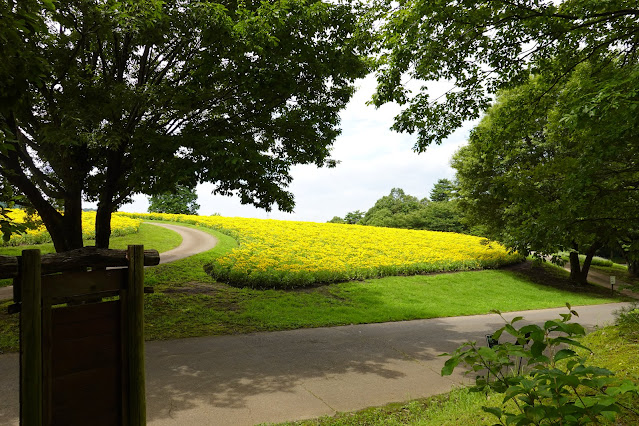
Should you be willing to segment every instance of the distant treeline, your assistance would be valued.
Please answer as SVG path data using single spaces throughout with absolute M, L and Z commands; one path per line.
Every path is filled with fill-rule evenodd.
M 481 229 L 474 227 L 466 221 L 458 205 L 456 186 L 454 182 L 448 179 L 439 179 L 430 192 L 430 198 L 419 199 L 405 193 L 401 188 L 393 188 L 390 194 L 382 197 L 369 209 L 365 212 L 358 210 L 347 213 L 343 218 L 336 216 L 328 222 L 333 223 L 342 223 L 394 228 L 417 229 L 463 233 L 477 235 L 481 235 Z

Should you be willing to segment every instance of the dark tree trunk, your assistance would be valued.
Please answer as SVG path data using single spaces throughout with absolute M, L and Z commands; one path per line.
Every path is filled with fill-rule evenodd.
M 101 192 L 96 215 L 96 241 L 95 243 L 97 248 L 108 248 L 111 231 L 111 220 L 112 212 L 116 210 L 118 203 L 116 200 L 118 193 L 118 187 L 120 186 L 123 175 L 122 161 L 127 143 L 123 142 L 117 150 L 107 152 L 107 168 L 104 185 Z
M 635 260 L 627 259 L 627 263 L 628 271 L 630 275 L 635 277 L 639 277 L 639 260 Z
M 110 203 L 104 203 L 100 202 L 97 208 L 95 229 L 96 233 L 95 246 L 98 248 L 109 248 L 109 241 L 111 233 L 111 225 L 110 225 L 112 213 L 112 208 Z
M 56 247 L 57 252 L 72 250 L 82 248 L 83 246 L 82 219 L 82 206 L 81 191 L 76 191 L 69 199 L 65 200 L 65 211 L 62 220 L 62 226 L 65 239 L 64 250 L 60 250 Z
M 575 251 L 570 252 L 569 256 L 571 269 L 570 274 L 570 280 L 580 285 L 587 285 L 587 281 L 588 275 L 592 260 L 596 251 L 600 248 L 601 244 L 595 243 L 589 248 L 585 254 L 584 264 L 580 266 L 579 253 Z
M 579 254 L 576 252 L 570 252 L 569 256 L 570 264 L 570 280 L 576 283 L 583 284 L 587 284 L 587 273 L 585 277 L 582 272 L 579 258 Z

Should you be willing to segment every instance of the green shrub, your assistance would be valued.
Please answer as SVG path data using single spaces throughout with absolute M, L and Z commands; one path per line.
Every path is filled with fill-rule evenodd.
M 470 390 L 485 392 L 492 390 L 504 394 L 501 407 L 481 407 L 484 411 L 493 414 L 503 425 L 580 425 L 586 423 L 597 423 L 604 419 L 614 421 L 617 414 L 623 410 L 635 411 L 630 407 L 622 403 L 620 397 L 629 394 L 639 397 L 639 387 L 631 381 L 617 379 L 610 370 L 586 364 L 587 356 L 580 356 L 573 348 L 585 348 L 576 338 L 585 335 L 585 329 L 579 324 L 570 322 L 573 315 L 578 316 L 567 304 L 570 313 L 561 315 L 561 319 L 548 321 L 541 327 L 533 324 L 517 328 L 513 325 L 524 318 L 518 316 L 491 335 L 497 341 L 505 331 L 515 339 L 514 343 L 498 343 L 492 347 L 478 346 L 476 342 L 467 342 L 457 349 L 446 362 L 441 375 L 449 375 L 461 362 L 470 367 L 472 373 L 476 373 L 475 384 Z M 525 375 L 518 371 L 514 374 L 514 359 L 524 360 L 529 373 Z
M 629 307 L 624 307 L 615 313 L 616 315 L 616 323 L 625 337 L 630 340 L 635 342 L 639 342 L 639 302 L 636 302 Z

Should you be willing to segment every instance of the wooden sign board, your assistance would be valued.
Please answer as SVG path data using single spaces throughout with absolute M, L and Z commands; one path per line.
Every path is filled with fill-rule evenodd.
M 142 246 L 130 246 L 127 254 L 128 268 L 48 275 L 41 275 L 42 267 L 39 250 L 25 250 L 20 263 L 19 286 L 20 290 L 21 388 L 21 424 L 32 426 L 48 425 L 139 426 L 146 424 L 144 370 L 143 304 L 144 251 Z

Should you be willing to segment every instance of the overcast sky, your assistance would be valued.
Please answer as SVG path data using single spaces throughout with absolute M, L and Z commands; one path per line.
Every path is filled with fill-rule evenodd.
M 425 153 L 419 155 L 412 150 L 417 136 L 396 133 L 389 129 L 399 109 L 397 105 L 386 105 L 378 109 L 366 105 L 375 89 L 375 78 L 371 76 L 358 82 L 359 89 L 341 116 L 342 133 L 333 144 L 332 158 L 340 161 L 336 168 L 329 169 L 312 166 L 295 166 L 292 170 L 293 182 L 288 189 L 294 194 L 296 205 L 294 213 L 285 213 L 275 210 L 268 213 L 263 210 L 241 204 L 238 197 L 211 196 L 212 185 L 204 184 L 197 187 L 200 216 L 216 213 L 230 217 L 236 216 L 243 217 L 325 222 L 336 216 L 343 216 L 348 212 L 356 210 L 366 211 L 381 197 L 389 194 L 392 188 L 402 188 L 406 193 L 420 198 L 427 197 L 434 183 L 441 178 L 454 178 L 454 171 L 450 166 L 450 158 L 459 147 L 465 144 L 472 125 L 468 124 L 450 137 L 442 144 L 429 147 Z M 146 212 L 148 207 L 147 196 L 137 195 L 132 203 L 122 207 L 119 211 L 136 212 Z

